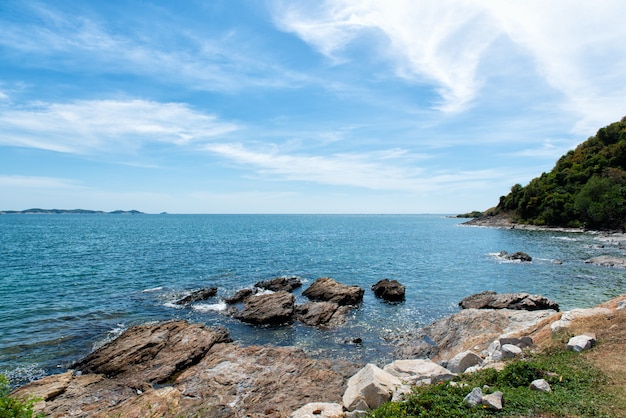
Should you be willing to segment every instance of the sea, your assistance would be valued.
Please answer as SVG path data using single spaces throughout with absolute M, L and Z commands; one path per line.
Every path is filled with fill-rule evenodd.
M 312 356 L 379 363 L 393 356 L 392 336 L 416 329 L 442 317 L 459 311 L 458 302 L 464 297 L 486 290 L 540 294 L 559 303 L 562 310 L 595 305 L 626 292 L 626 270 L 594 266 L 583 261 L 598 255 L 617 255 L 624 251 L 596 234 L 463 226 L 465 220 L 443 215 L 248 215 L 0 214 L 0 370 L 15 386 L 43 376 L 66 371 L 76 361 L 111 340 L 133 325 L 177 319 L 227 328 L 235 342 L 242 345 L 264 344 L 298 346 Z M 222 298 L 261 281 L 283 276 L 298 276 L 304 285 L 294 292 L 298 304 L 307 301 L 300 293 L 319 277 L 330 277 L 343 284 L 361 286 L 366 292 L 362 304 L 350 314 L 346 324 L 332 329 L 318 329 L 298 323 L 277 327 L 261 327 L 244 324 L 229 316 Z M 406 301 L 394 305 L 376 298 L 370 287 L 382 278 L 394 279 L 406 286 Z M 192 291 L 207 287 L 218 287 L 217 297 L 183 307 L 172 303 Z M 510 262 L 499 254 L 502 250 L 510 253 L 522 251 L 534 257 L 532 263 Z

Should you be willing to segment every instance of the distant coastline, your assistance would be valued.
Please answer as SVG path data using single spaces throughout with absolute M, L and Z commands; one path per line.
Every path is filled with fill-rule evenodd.
M 102 211 L 91 210 L 81 209 L 50 209 L 32 208 L 27 210 L 17 211 L 8 210 L 6 211 L 0 211 L 0 214 L 129 214 L 131 215 L 144 214 L 143 212 L 135 210 L 131 210 L 127 211 L 123 210 L 115 210 L 110 212 Z

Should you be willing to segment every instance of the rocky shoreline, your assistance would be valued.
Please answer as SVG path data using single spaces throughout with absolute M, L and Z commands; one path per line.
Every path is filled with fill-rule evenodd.
M 511 301 L 503 309 L 469 307 L 412 333 L 396 336 L 397 360 L 387 365 L 357 364 L 341 361 L 312 359 L 302 350 L 292 347 L 253 346 L 243 347 L 233 343 L 227 330 L 181 321 L 135 326 L 78 362 L 66 373 L 46 377 L 17 389 L 12 396 L 33 395 L 43 400 L 36 405 L 37 410 L 54 417 L 162 416 L 261 417 L 312 417 L 355 416 L 352 411 L 373 408 L 390 399 L 382 395 L 370 396 L 374 387 L 383 386 L 382 393 L 395 393 L 396 399 L 409 389 L 410 385 L 447 379 L 469 368 L 500 367 L 502 359 L 520 354 L 522 346 L 529 347 L 577 318 L 593 315 L 609 315 L 618 309 L 626 309 L 626 294 L 596 309 L 580 309 L 561 313 L 553 309 L 524 310 L 518 303 L 523 300 L 546 301 L 541 296 L 524 294 L 497 295 L 488 292 L 472 296 L 471 301 L 482 298 Z M 546 306 L 556 307 L 551 301 Z

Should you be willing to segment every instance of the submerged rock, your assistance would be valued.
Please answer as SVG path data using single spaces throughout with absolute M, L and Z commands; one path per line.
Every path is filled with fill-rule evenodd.
M 308 288 L 301 294 L 313 301 L 322 301 L 333 302 L 342 305 L 357 305 L 363 300 L 364 290 L 357 286 L 347 286 L 339 283 L 331 278 L 326 277 L 324 278 L 319 278 Z
M 509 309 L 533 311 L 549 309 L 559 311 L 559 304 L 540 295 L 531 295 L 527 293 L 520 293 L 498 294 L 492 291 L 486 291 L 469 296 L 459 302 L 459 306 L 465 309 Z
M 383 279 L 378 282 L 372 286 L 375 296 L 383 299 L 390 302 L 396 302 L 405 300 L 405 287 L 396 280 Z
M 193 292 L 189 295 L 173 303 L 180 305 L 185 305 L 190 304 L 194 302 L 205 300 L 209 298 L 217 295 L 218 290 L 216 287 L 206 288 L 198 290 Z

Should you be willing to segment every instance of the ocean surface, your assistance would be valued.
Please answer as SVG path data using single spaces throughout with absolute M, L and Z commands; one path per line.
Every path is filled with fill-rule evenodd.
M 458 303 L 463 297 L 485 290 L 538 293 L 559 302 L 563 310 L 592 306 L 626 291 L 626 271 L 584 264 L 592 256 L 617 254 L 621 251 L 590 234 L 484 228 L 461 226 L 463 220 L 436 215 L 98 215 L 88 214 L 0 215 L 0 371 L 17 384 L 51 373 L 64 372 L 72 363 L 133 325 L 160 320 L 180 319 L 227 327 L 235 341 L 243 345 L 256 344 L 296 345 L 313 355 L 379 363 L 392 355 L 393 348 L 386 343 L 386 338 L 400 331 L 408 331 L 458 311 Z M 301 278 L 305 284 L 295 292 L 298 303 L 306 302 L 300 293 L 318 277 L 329 277 L 348 285 L 358 285 L 367 290 L 362 305 L 351 314 L 347 325 L 330 330 L 320 330 L 299 324 L 273 328 L 263 328 L 242 324 L 226 315 L 221 298 L 259 281 L 292 274 Z M 392 305 L 375 298 L 369 287 L 382 278 L 397 279 L 407 287 L 405 303 Z M 171 303 L 195 289 L 218 286 L 218 297 L 180 308 Z M 533 263 L 508 262 L 496 254 L 501 251 L 523 251 L 533 256 Z M 357 337 L 364 341 L 359 346 L 350 342 Z

